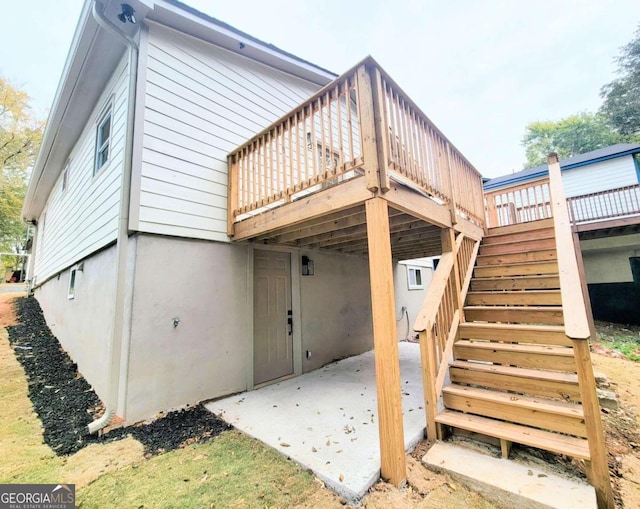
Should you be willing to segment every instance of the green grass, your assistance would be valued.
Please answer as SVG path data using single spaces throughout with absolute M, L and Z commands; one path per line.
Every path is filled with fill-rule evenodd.
M 257 508 L 292 507 L 302 503 L 319 488 L 313 476 L 257 441 L 233 431 L 229 431 L 208 442 L 194 445 L 152 458 L 145 462 L 128 466 L 121 470 L 102 476 L 80 492 L 78 499 L 78 508 L 127 507 L 138 507 L 171 508 L 175 507 L 196 508 L 218 508 L 253 507 Z
M 619 336 L 617 335 L 609 336 L 600 334 L 600 343 L 607 348 L 621 352 L 624 356 L 633 361 L 640 362 L 640 337 Z
M 77 485 L 77 508 L 121 507 L 126 508 L 249 508 L 266 509 L 290 507 L 341 507 L 335 496 L 321 486 L 312 475 L 282 455 L 247 436 L 235 431 L 227 431 L 210 441 L 192 445 L 145 460 L 141 444 L 132 438 L 103 444 L 93 444 L 71 456 L 59 457 L 43 442 L 41 423 L 34 412 L 27 393 L 27 382 L 22 368 L 15 359 L 4 330 L 0 328 L 0 393 L 2 397 L 0 408 L 0 481 L 12 483 L 73 483 Z
M 626 325 L 607 322 L 597 321 L 596 326 L 598 341 L 602 346 L 621 353 L 627 358 L 636 362 L 640 361 L 640 326 L 636 325 Z

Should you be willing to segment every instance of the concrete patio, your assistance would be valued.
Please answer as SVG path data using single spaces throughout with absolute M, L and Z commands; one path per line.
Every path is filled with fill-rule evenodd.
M 361 499 L 380 476 L 380 458 L 373 350 L 363 354 L 332 363 L 315 371 L 268 386 L 206 404 L 208 409 L 238 429 L 274 448 L 315 473 L 326 485 L 351 502 Z M 405 448 L 409 449 L 423 438 L 425 423 L 424 399 L 420 369 L 420 353 L 418 344 L 401 342 L 399 347 L 402 399 L 403 404 Z

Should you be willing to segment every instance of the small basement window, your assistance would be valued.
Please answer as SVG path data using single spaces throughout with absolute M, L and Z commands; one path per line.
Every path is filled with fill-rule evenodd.
M 71 270 L 69 280 L 68 295 L 68 299 L 74 299 L 75 295 L 75 286 L 76 274 L 76 270 L 75 268 Z
M 408 286 L 408 290 L 415 290 L 424 289 L 422 268 L 423 267 L 407 266 Z
M 108 162 L 110 154 L 110 145 L 111 123 L 112 116 L 110 107 L 107 112 L 102 116 L 97 128 L 96 141 L 96 149 L 95 160 L 94 175 L 96 175 L 104 165 Z

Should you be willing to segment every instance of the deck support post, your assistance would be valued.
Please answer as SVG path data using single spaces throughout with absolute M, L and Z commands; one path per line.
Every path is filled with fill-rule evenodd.
M 396 486 L 402 485 L 406 478 L 406 460 L 405 455 L 398 345 L 395 318 L 394 286 L 388 208 L 386 200 L 378 197 L 365 202 L 366 212 L 373 325 L 374 346 L 381 464 L 381 477 Z
M 589 449 L 591 460 L 587 462 L 587 476 L 590 483 L 595 487 L 598 509 L 611 509 L 615 508 L 608 464 L 608 458 L 604 438 L 604 434 L 600 412 L 600 406 L 596 391 L 596 386 L 592 368 L 588 340 L 572 340 L 585 422 L 587 430 Z
M 228 185 L 228 203 L 227 234 L 231 237 L 233 237 L 235 230 L 235 212 L 238 208 L 239 188 L 239 163 L 237 154 L 228 155 L 229 178 Z

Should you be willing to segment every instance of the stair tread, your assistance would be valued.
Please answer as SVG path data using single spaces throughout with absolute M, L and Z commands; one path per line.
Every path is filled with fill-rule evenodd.
M 443 392 L 468 397 L 501 403 L 510 406 L 514 406 L 552 413 L 581 419 L 585 417 L 581 404 L 539 397 L 521 395 L 494 390 L 464 386 L 452 384 L 443 388 Z
M 494 306 L 493 305 L 489 306 L 476 305 L 474 306 L 465 306 L 464 309 L 467 310 L 504 310 L 527 311 L 562 311 L 562 306 L 554 306 L 556 305 L 548 306 L 508 306 L 504 305 Z
M 558 260 L 531 260 L 533 261 L 517 262 L 501 263 L 500 268 L 515 267 L 519 268 L 524 267 L 534 267 L 537 265 L 558 265 Z M 481 269 L 486 267 L 490 267 L 494 268 L 494 265 L 476 265 L 473 269 Z
M 477 416 L 449 410 L 444 410 L 435 419 L 437 423 L 456 427 L 510 441 L 581 459 L 589 460 L 590 456 L 588 443 L 587 439 L 574 437 L 521 425 L 484 417 Z
M 489 237 L 493 239 L 496 239 L 500 237 L 504 237 L 505 242 L 492 242 L 484 244 L 486 246 L 490 245 L 493 246 L 497 246 L 509 244 L 528 243 L 534 243 L 540 240 L 547 239 L 555 239 L 555 233 L 552 229 L 547 232 L 540 233 L 540 235 L 533 239 L 521 239 L 509 240 L 509 234 L 488 235 L 484 238 Z
M 541 325 L 519 324 L 489 323 L 483 322 L 467 322 L 460 324 L 460 328 L 483 329 L 490 329 L 513 330 L 514 332 L 523 331 L 528 331 L 558 333 L 564 333 L 565 331 L 564 326 L 560 325 Z
M 475 290 L 468 291 L 467 295 L 493 295 L 497 294 L 506 295 L 516 295 L 520 296 L 525 295 L 547 294 L 551 293 L 556 294 L 560 294 L 560 289 L 532 289 L 530 290 Z
M 502 343 L 487 341 L 473 341 L 464 339 L 456 342 L 455 346 L 480 349 L 485 350 L 498 350 L 507 352 L 543 355 L 552 355 L 568 357 L 573 357 L 574 353 L 572 347 L 551 345 L 543 345 L 545 346 L 513 343 Z
M 554 275 L 546 274 L 541 275 L 537 274 L 533 275 L 520 275 L 498 276 L 474 277 L 473 279 L 477 281 L 479 280 L 481 281 L 490 280 L 513 279 L 521 280 L 526 279 L 540 279 L 545 278 L 554 277 Z M 556 273 L 555 277 L 557 277 Z
M 574 385 L 578 384 L 577 374 L 557 371 L 549 371 L 540 369 L 524 368 L 495 364 L 491 364 L 480 362 L 453 360 L 449 365 L 451 367 L 476 371 L 514 376 L 523 378 L 527 378 L 565 383 Z
M 547 248 L 542 248 L 538 249 L 531 249 L 527 251 L 533 253 L 547 252 L 551 251 L 552 252 L 556 252 L 556 250 L 555 249 Z M 490 258 L 496 256 L 494 255 L 489 254 L 485 254 L 483 255 L 479 254 L 477 258 Z M 494 245 L 496 244 L 491 244 Z
M 511 233 L 516 233 L 522 231 L 527 231 L 550 228 L 554 227 L 554 222 L 552 218 L 547 219 L 544 219 L 509 225 L 493 227 L 488 229 L 486 237 L 487 236 L 505 235 Z

